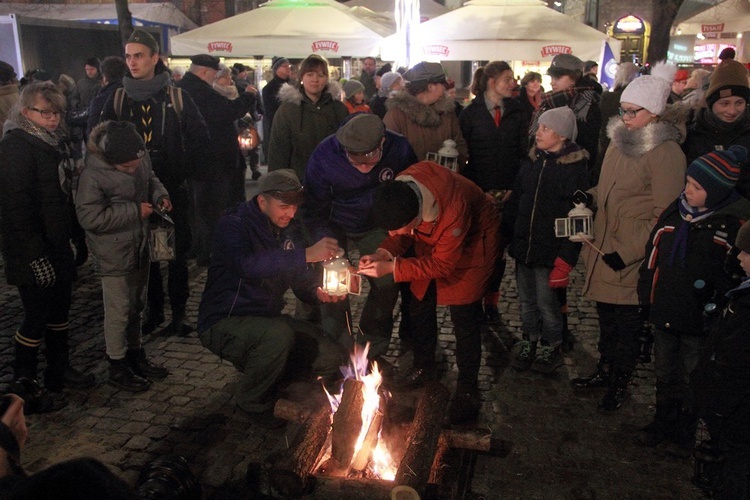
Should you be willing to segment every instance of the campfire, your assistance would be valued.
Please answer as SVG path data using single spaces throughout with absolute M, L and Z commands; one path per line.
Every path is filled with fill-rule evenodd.
M 345 378 L 339 393 L 332 395 L 326 390 L 333 415 L 330 450 L 323 457 L 319 469 L 321 473 L 339 476 L 373 477 L 392 481 L 395 477 L 398 468 L 383 438 L 382 429 L 384 418 L 385 399 L 389 394 L 380 394 L 382 376 L 375 361 L 369 366 L 367 356 L 369 349 L 369 343 L 363 348 L 356 344 L 348 366 L 341 369 Z
M 354 349 L 348 367 L 342 368 L 344 379 L 337 394 L 326 393 L 329 403 L 314 410 L 303 404 L 283 399 L 278 401 L 274 410 L 275 416 L 299 423 L 294 434 L 257 466 L 255 472 L 248 471 L 262 486 L 261 491 L 285 497 L 298 497 L 311 491 L 318 484 L 335 483 L 335 491 L 342 492 L 348 487 L 356 487 L 356 495 L 349 498 L 387 498 L 396 493 L 398 499 L 419 499 L 428 485 L 439 486 L 448 469 L 443 460 L 447 451 L 451 448 L 485 451 L 493 449 L 501 442 L 493 439 L 489 429 L 443 430 L 443 418 L 449 399 L 448 389 L 438 382 L 429 383 L 420 393 L 398 394 L 394 396 L 381 388 L 382 376 L 376 363 L 369 364 L 367 358 L 369 347 Z M 391 418 L 392 407 L 411 407 L 410 421 L 404 422 Z M 416 401 L 416 408 L 404 403 Z

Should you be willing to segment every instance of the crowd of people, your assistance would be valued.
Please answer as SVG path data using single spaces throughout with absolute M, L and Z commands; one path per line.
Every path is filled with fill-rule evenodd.
M 108 383 L 138 393 L 169 377 L 168 370 L 149 361 L 141 338 L 167 323 L 163 333 L 183 337 L 196 330 L 203 345 L 242 372 L 235 403 L 261 426 L 279 427 L 271 409 L 283 376 L 312 373 L 335 385 L 339 368 L 356 345 L 369 345 L 368 360 L 379 365 L 391 390 L 415 389 L 437 378 L 437 306 L 447 306 L 454 327 L 458 377 L 446 416 L 452 426 L 475 421 L 481 408 L 478 379 L 481 356 L 481 324 L 499 324 L 501 285 L 507 256 L 514 259 L 522 337 L 513 345 L 511 367 L 546 374 L 556 372 L 576 338 L 567 325 L 567 294 L 580 294 L 595 302 L 599 321 L 599 360 L 592 374 L 570 380 L 577 389 L 607 388 L 597 407 L 604 414 L 616 413 L 629 399 L 628 385 L 638 361 L 653 342 L 656 373 L 656 414 L 633 439 L 637 445 L 656 446 L 666 441 L 686 454 L 693 450 L 699 417 L 705 422 L 726 463 L 717 498 L 747 498 L 750 463 L 750 340 L 747 329 L 750 246 L 750 119 L 748 68 L 728 56 L 715 69 L 688 71 L 660 62 L 647 72 L 628 62 L 619 65 L 614 88 L 604 91 L 596 78 L 596 63 L 561 53 L 550 64 L 551 92 L 541 88 L 542 75 L 530 71 L 519 83 L 508 62 L 490 61 L 473 74 L 471 103 L 463 109 L 448 92 L 455 86 L 439 63 L 423 62 L 398 70 L 365 57 L 360 75 L 342 83 L 332 77 L 328 60 L 314 53 L 300 62 L 296 76 L 287 57 L 273 57 L 267 84 L 260 90 L 246 80 L 248 68 L 239 63 L 229 68 L 208 53 L 192 56 L 189 68 L 166 68 L 154 37 L 137 29 L 126 42 L 124 55 L 84 61 L 85 77 L 77 82 L 64 74 L 54 83 L 45 71 L 29 72 L 20 88 L 14 68 L 0 60 L 0 224 L 6 280 L 19 289 L 25 315 L 14 336 L 13 384 L 5 391 L 33 399 L 26 413 L 57 411 L 67 404 L 64 389 L 89 389 L 96 380 L 70 365 L 69 312 L 76 269 L 90 258 L 102 282 Z M 353 324 L 347 296 L 325 289 L 321 263 L 349 256 L 355 247 L 360 257 L 351 267 L 370 284 L 358 324 Z M 209 269 L 195 327 L 186 316 L 189 259 Z M 401 295 L 401 344 L 414 352 L 413 366 L 398 371 L 385 359 Z M 574 207 L 591 209 L 590 234 L 558 235 L 555 227 Z M 262 119 L 263 144 L 241 148 L 237 135 Z M 570 276 L 582 256 L 587 280 L 581 290 L 569 290 Z M 245 199 L 246 168 L 250 168 L 260 194 Z M 294 317 L 282 313 L 290 287 L 298 299 Z M 41 384 L 36 370 L 41 345 L 47 358 Z M 265 176 L 257 169 L 261 157 L 269 167 Z

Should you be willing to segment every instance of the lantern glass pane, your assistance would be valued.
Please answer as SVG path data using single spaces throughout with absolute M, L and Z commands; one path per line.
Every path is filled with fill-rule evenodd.
M 556 237 L 567 237 L 571 235 L 569 229 L 569 222 L 570 222 L 568 218 L 556 218 L 555 221 L 555 233 Z

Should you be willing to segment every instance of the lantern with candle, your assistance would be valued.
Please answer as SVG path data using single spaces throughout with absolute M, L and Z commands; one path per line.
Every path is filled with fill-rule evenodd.
M 456 142 L 450 139 L 444 141 L 442 146 L 437 153 L 431 152 L 427 152 L 426 160 L 434 162 L 453 171 L 458 171 L 458 158 L 459 154 L 456 146 Z
M 555 219 L 555 233 L 556 237 L 568 237 L 571 241 L 578 242 L 590 241 L 594 240 L 593 231 L 593 212 L 583 203 L 575 203 L 573 209 L 568 213 L 568 217 Z
M 343 249 L 339 249 L 339 251 L 330 259 L 323 262 L 323 282 L 322 289 L 330 295 L 341 296 L 348 294 L 360 295 L 361 291 L 361 275 L 351 272 L 351 265 L 344 255 Z

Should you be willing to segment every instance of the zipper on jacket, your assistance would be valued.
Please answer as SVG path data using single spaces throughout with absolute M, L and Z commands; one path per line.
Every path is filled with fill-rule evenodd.
M 528 263 L 530 255 L 532 243 L 532 229 L 534 221 L 540 185 L 541 178 L 546 167 L 547 159 L 548 158 L 544 158 L 542 166 L 537 181 L 532 210 L 529 226 L 529 240 L 527 248 L 527 253 L 526 258 L 524 264 Z

